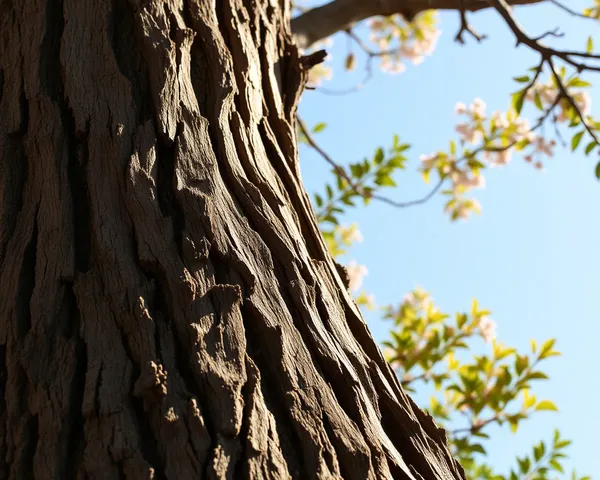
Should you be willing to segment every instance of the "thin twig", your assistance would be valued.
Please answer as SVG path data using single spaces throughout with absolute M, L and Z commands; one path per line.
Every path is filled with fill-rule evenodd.
M 564 37 L 564 33 L 560 32 L 558 27 L 557 26 L 554 30 L 548 31 L 544 33 L 539 36 L 534 38 L 534 41 L 538 41 L 548 36 L 552 36 L 556 38 L 560 38 Z
M 487 38 L 487 36 L 479 33 L 475 30 L 473 28 L 469 23 L 466 16 L 466 11 L 464 7 L 464 0 L 462 0 L 462 7 L 459 11 L 460 21 L 460 28 L 458 32 L 455 37 L 455 41 L 465 45 L 465 41 L 462 35 L 466 32 L 470 34 L 478 42 L 480 42 Z
M 600 141 L 596 133 L 588 123 L 583 113 L 577 103 L 574 99 L 568 92 L 557 72 L 554 65 L 553 60 L 549 57 L 548 63 L 555 79 L 558 85 L 559 91 L 562 97 L 566 98 L 571 106 L 575 111 L 579 117 L 585 129 L 594 140 L 598 143 L 600 143 Z
M 373 60 L 378 57 L 395 54 L 401 49 L 399 48 L 389 50 L 373 51 L 350 29 L 346 29 L 345 32 L 351 40 L 353 40 L 363 52 L 367 55 L 367 59 L 365 69 L 366 73 L 362 82 L 350 88 L 339 90 L 320 87 L 316 90 L 322 93 L 330 95 L 346 95 L 360 90 L 373 78 Z
M 571 15 L 581 18 L 596 20 L 595 18 L 587 16 L 580 12 L 574 10 L 558 1 L 559 0 L 550 0 L 550 4 L 551 3 L 560 9 L 570 14 Z

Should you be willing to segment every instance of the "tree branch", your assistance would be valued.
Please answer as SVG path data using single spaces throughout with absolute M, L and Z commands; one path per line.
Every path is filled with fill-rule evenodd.
M 426 10 L 436 10 L 475 11 L 490 8 L 490 4 L 485 0 L 335 0 L 305 12 L 292 20 L 292 31 L 299 47 L 306 49 L 316 42 L 324 39 L 337 32 L 349 29 L 355 23 L 374 16 L 383 15 L 401 14 L 409 21 L 417 14 Z M 540 3 L 548 0 L 509 0 L 508 5 L 528 5 Z
M 578 72 L 586 70 L 595 71 L 600 71 L 600 66 L 587 64 L 583 63 L 578 60 L 583 58 L 588 59 L 600 60 L 600 55 L 592 53 L 573 51 L 562 51 L 551 48 L 543 44 L 537 39 L 529 37 L 521 25 L 517 22 L 510 9 L 510 3 L 505 0 L 487 0 L 497 11 L 504 20 L 516 38 L 517 45 L 523 44 L 540 54 L 543 60 L 547 61 L 553 57 L 559 58 L 565 62 L 576 68 Z

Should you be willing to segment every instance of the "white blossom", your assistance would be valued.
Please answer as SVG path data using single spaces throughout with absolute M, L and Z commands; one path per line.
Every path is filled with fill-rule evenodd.
M 479 326 L 481 334 L 483 338 L 486 343 L 491 343 L 496 337 L 496 332 L 497 326 L 495 322 L 487 316 L 483 316 L 480 320 Z
M 349 281 L 349 287 L 351 291 L 357 291 L 361 287 L 363 279 L 368 273 L 366 266 L 358 264 L 355 260 L 351 260 L 346 267 L 348 273 Z

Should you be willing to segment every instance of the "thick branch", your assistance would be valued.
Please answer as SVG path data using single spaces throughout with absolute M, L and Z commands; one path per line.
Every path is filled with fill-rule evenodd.
M 302 48 L 307 48 L 316 42 L 330 36 L 337 32 L 348 29 L 355 23 L 374 16 L 382 15 L 401 14 L 407 19 L 411 19 L 417 14 L 423 11 L 433 9 L 441 10 L 476 11 L 489 8 L 490 4 L 485 0 L 374 0 L 370 1 L 360 0 L 334 0 L 334 1 L 308 11 L 292 20 L 292 29 L 298 45 Z M 513 5 L 524 5 L 541 3 L 547 0 L 511 0 L 506 3 Z

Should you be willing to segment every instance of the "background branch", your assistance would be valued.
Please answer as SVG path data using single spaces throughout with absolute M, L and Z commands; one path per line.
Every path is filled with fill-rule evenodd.
M 324 39 L 340 31 L 349 29 L 355 23 L 374 16 L 400 14 L 410 21 L 418 13 L 428 10 L 436 10 L 475 11 L 490 8 L 490 3 L 485 0 L 335 0 L 305 12 L 292 20 L 292 31 L 299 47 L 306 49 L 316 42 Z M 512 6 L 537 4 L 548 0 L 511 0 L 507 3 Z

